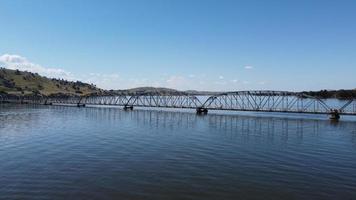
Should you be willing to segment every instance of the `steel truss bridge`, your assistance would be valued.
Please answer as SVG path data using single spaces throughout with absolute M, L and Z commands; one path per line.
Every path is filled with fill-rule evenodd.
M 198 114 L 205 114 L 210 110 L 252 111 L 255 112 L 273 112 L 296 113 L 323 114 L 331 114 L 333 118 L 337 118 L 341 115 L 356 115 L 356 102 L 353 98 L 343 101 L 343 104 L 338 106 L 332 101 L 310 96 L 304 93 L 296 92 L 270 91 L 238 91 L 236 92 L 230 92 L 209 96 L 179 95 L 168 95 L 150 94 L 129 96 L 125 95 L 105 96 L 87 96 L 79 97 L 79 96 L 65 97 L 23 96 L 24 97 L 12 96 L 0 96 L 0 102 L 31 103 L 35 104 L 58 105 L 66 105 L 71 104 L 79 107 L 87 105 L 100 105 L 121 106 L 126 110 L 131 110 L 135 107 L 149 107 L 172 108 L 176 108 L 195 109 Z

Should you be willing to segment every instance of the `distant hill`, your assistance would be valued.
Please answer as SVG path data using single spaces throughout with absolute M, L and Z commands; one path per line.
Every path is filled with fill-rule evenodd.
M 311 91 L 306 91 L 302 93 L 304 93 L 313 96 L 325 99 L 331 98 L 342 99 L 356 99 L 356 89 L 348 90 L 340 89 L 342 90 L 329 90 Z
M 108 95 L 166 95 L 215 95 L 222 92 L 197 91 L 193 90 L 181 91 L 173 89 L 161 87 L 141 87 L 123 90 L 104 90 L 99 88 L 92 84 L 85 83 L 78 81 L 70 81 L 59 79 L 48 78 L 35 73 L 0 68 L 0 94 L 31 95 L 37 95 L 39 94 L 47 96 L 72 96 L 99 95 L 103 94 Z M 305 91 L 302 93 L 321 98 L 327 98 L 348 99 L 352 98 L 356 99 L 356 89 L 351 90 L 332 90 L 310 91 Z
M 146 95 L 150 94 L 169 95 L 212 95 L 217 94 L 222 92 L 217 92 L 199 91 L 193 90 L 181 91 L 173 89 L 161 87 L 138 87 L 136 88 L 129 89 L 123 90 L 111 90 L 108 92 L 112 94 L 123 95 Z
M 111 90 L 108 92 L 112 94 L 123 95 L 146 95 L 150 94 L 167 95 L 182 95 L 186 94 L 185 92 L 176 90 L 174 89 L 159 87 L 139 87 L 135 88 L 122 90 Z
M 184 91 L 184 92 L 191 95 L 199 95 L 197 96 L 202 95 L 210 95 L 208 96 L 212 95 L 215 95 L 223 93 L 224 92 L 219 92 L 205 91 L 189 90 L 188 90 Z
M 36 73 L 26 72 L 21 71 L 17 70 L 13 70 L 2 68 L 0 68 L 0 93 L 12 94 L 21 95 L 32 95 L 39 94 L 48 96 L 53 95 L 86 95 L 94 93 L 101 93 L 105 91 L 98 88 L 94 85 L 85 83 L 78 81 L 75 82 L 57 79 L 53 79 L 41 76 Z

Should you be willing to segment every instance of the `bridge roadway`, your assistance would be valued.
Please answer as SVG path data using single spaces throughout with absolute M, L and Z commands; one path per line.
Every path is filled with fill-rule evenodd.
M 200 96 L 188 95 L 169 95 L 151 94 L 128 96 L 124 95 L 106 96 L 85 96 L 81 97 L 77 96 L 65 97 L 24 96 L 23 97 L 15 96 L 8 96 L 0 95 L 0 102 L 32 103 L 37 104 L 58 105 L 73 104 L 79 107 L 87 105 L 104 105 L 121 106 L 126 110 L 130 110 L 136 107 L 153 107 L 178 108 L 195 109 L 198 114 L 207 114 L 208 110 L 222 110 L 243 111 L 266 112 L 304 113 L 315 114 L 330 114 L 332 118 L 339 118 L 340 115 L 356 115 L 356 100 L 351 98 L 347 100 L 343 101 L 343 105 L 337 106 L 335 101 L 326 100 L 311 96 L 304 93 L 296 92 L 272 91 L 238 91 L 236 92 L 228 92 L 210 96 L 205 96 L 204 102 Z

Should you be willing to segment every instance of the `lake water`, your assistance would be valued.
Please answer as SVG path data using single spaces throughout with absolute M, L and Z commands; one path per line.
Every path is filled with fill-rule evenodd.
M 275 199 L 356 199 L 356 122 L 352 118 L 336 123 L 329 122 L 326 116 L 280 115 L 245 113 L 210 113 L 204 117 L 188 111 L 181 112 L 146 110 L 123 111 L 117 108 L 84 108 L 53 106 L 0 105 L 0 199 L 156 199 L 168 200 L 173 199 Z

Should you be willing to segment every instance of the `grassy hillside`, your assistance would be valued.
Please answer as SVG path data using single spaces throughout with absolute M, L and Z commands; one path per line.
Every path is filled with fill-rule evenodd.
M 0 93 L 14 94 L 19 95 L 29 95 L 33 94 L 52 95 L 56 95 L 60 94 L 65 95 L 87 95 L 93 93 L 100 93 L 104 91 L 93 85 L 88 84 L 80 82 L 79 81 L 75 82 L 68 81 L 56 79 L 52 79 L 41 76 L 35 73 L 19 71 L 20 70 L 13 70 L 2 68 L 0 68 Z

